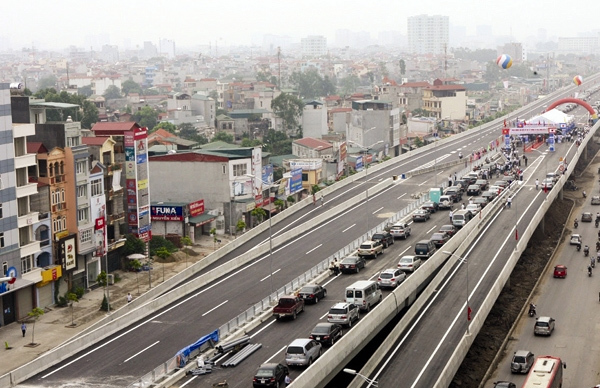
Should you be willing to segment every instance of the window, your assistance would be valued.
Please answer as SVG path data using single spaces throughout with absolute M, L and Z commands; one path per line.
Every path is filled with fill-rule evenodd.
M 237 165 L 233 165 L 233 175 L 236 176 L 243 176 L 247 174 L 247 165 L 245 164 L 235 164 Z
M 87 185 L 80 185 L 78 186 L 77 187 L 77 197 L 79 198 L 86 197 L 87 195 Z
M 91 196 L 97 196 L 102 194 L 103 192 L 102 188 L 101 179 L 96 179 L 98 180 L 93 180 L 91 183 Z
M 0 232 L 0 248 L 3 248 L 5 246 L 4 233 L 3 231 L 1 234 Z
M 226 174 L 226 165 L 222 165 L 222 174 Z
M 82 244 L 90 242 L 92 239 L 92 229 L 88 229 L 86 230 L 82 230 L 80 233 L 80 243 Z
M 21 273 L 24 274 L 29 272 L 32 270 L 33 264 L 32 256 L 31 255 L 24 258 L 21 258 Z
M 53 218 L 52 224 L 53 222 L 53 233 L 56 233 L 61 231 L 66 230 L 66 217 L 62 216 L 64 217 L 58 217 L 54 219 Z
M 78 209 L 77 213 L 78 217 L 78 222 L 84 222 L 88 220 L 88 208 L 84 208 L 82 209 Z
M 87 161 L 85 160 L 81 161 L 78 161 L 76 164 L 76 174 L 83 174 L 86 172 L 87 168 Z
M 73 137 L 68 137 L 67 140 L 67 146 L 70 147 L 78 146 L 79 144 L 79 137 L 77 136 Z
M 60 202 L 60 191 L 58 190 L 56 190 L 52 192 L 51 197 L 51 204 L 54 205 L 59 204 Z

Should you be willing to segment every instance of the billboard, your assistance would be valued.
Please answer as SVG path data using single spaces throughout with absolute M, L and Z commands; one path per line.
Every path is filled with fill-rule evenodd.
M 290 194 L 293 194 L 302 190 L 302 168 L 298 168 L 291 171 L 290 190 Z
M 254 195 L 256 205 L 259 206 L 262 204 L 262 195 L 263 191 L 262 186 L 262 151 L 260 147 L 254 147 L 252 151 L 252 163 L 251 165 L 252 171 L 251 175 L 254 176 L 253 189 L 253 197 Z
M 272 164 L 268 164 L 262 168 L 262 182 L 267 185 L 271 185 L 273 182 L 273 166 Z
M 356 157 L 355 168 L 355 170 L 358 171 L 362 171 L 364 167 L 363 158 L 362 154 L 361 156 Z
M 204 204 L 204 200 L 202 199 L 203 200 L 196 201 L 189 204 L 189 215 L 192 217 L 198 216 L 204 213 L 205 209 Z
M 184 221 L 184 212 L 182 206 L 157 205 L 153 205 L 150 207 L 151 219 L 153 221 Z
M 70 270 L 76 268 L 76 258 L 75 235 L 71 235 L 70 237 L 66 238 L 61 241 L 61 253 L 62 267 L 66 270 Z
M 140 238 L 141 230 L 144 230 L 144 238 L 150 237 L 151 221 L 152 216 L 150 207 L 149 180 L 148 175 L 147 132 L 147 128 L 136 128 L 124 134 L 125 157 L 126 159 L 125 167 L 127 208 L 128 212 L 127 220 L 129 228 L 129 232 L 135 234 Z M 183 219 L 183 208 L 180 215 L 173 215 L 161 213 L 159 217 L 174 217 Z

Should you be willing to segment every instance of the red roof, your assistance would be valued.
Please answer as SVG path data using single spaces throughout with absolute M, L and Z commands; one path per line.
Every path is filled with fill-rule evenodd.
M 447 85 L 440 85 L 430 86 L 425 89 L 432 90 L 457 90 L 461 91 L 462 90 L 466 90 L 464 86 L 460 85 L 454 85 L 451 84 Z
M 162 138 L 175 137 L 177 136 L 173 134 L 166 130 L 162 128 L 161 128 L 152 133 L 153 134 L 148 135 L 148 139 L 149 141 L 157 137 Z
M 330 95 L 325 97 L 325 101 L 337 101 L 341 99 L 340 96 L 336 95 Z
M 349 108 L 337 107 L 335 108 L 329 109 L 329 112 L 332 113 L 349 112 L 353 111 L 352 110 L 352 108 Z
M 389 83 L 389 84 L 393 86 L 397 86 L 397 82 L 394 80 L 387 78 L 389 77 L 384 77 L 383 79 L 383 83 L 384 85 Z
M 321 148 L 321 150 L 331 148 L 333 147 L 332 144 L 326 141 L 319 139 L 307 137 L 300 139 L 293 142 L 302 145 L 309 148 L 316 149 Z
M 104 137 L 82 137 L 82 143 L 86 145 L 93 146 L 101 146 L 106 142 L 107 138 L 103 136 Z
M 47 148 L 44 146 L 42 142 L 27 142 L 27 153 L 31 154 L 46 153 L 48 152 Z
M 150 161 L 157 162 L 225 162 L 229 161 L 229 158 L 221 156 L 202 154 L 194 152 L 186 152 L 184 153 L 170 154 L 153 156 L 149 158 Z
M 98 122 L 92 127 L 92 131 L 98 136 L 122 135 L 128 131 L 132 131 L 136 128 L 142 128 L 135 122 Z

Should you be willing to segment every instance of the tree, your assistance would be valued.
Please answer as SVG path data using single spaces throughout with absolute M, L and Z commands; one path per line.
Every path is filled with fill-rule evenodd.
M 47 121 L 65 121 L 69 115 L 75 121 L 80 121 L 83 128 L 90 128 L 98 119 L 98 111 L 96 107 L 92 102 L 87 100 L 85 96 L 80 94 L 74 95 L 63 91 L 59 93 L 54 88 L 46 88 L 38 91 L 34 96 L 37 98 L 43 99 L 48 102 L 60 102 L 74 104 L 80 106 L 61 110 L 47 110 L 46 115 Z M 83 116 L 82 118 L 81 111 L 83 111 Z
M 169 132 L 170 133 L 175 134 L 177 129 L 177 127 L 173 124 L 169 122 L 162 121 L 152 128 L 151 132 L 155 132 L 159 129 L 163 129 Z
M 34 309 L 27 314 L 30 318 L 33 318 L 32 337 L 31 345 L 35 344 L 34 338 L 35 326 L 36 321 L 44 314 L 44 310 L 38 307 L 35 307 Z
M 190 237 L 186 236 L 185 236 L 180 239 L 181 243 L 183 244 L 186 255 L 186 266 L 187 268 L 188 258 L 188 253 L 187 249 L 189 249 L 189 247 L 193 245 L 193 243 Z
M 271 107 L 274 113 L 283 120 L 284 126 L 287 130 L 292 130 L 297 131 L 300 118 L 305 105 L 303 101 L 292 95 L 285 93 L 283 93 L 271 101 Z
M 78 89 L 77 93 L 86 97 L 86 98 L 90 97 L 93 93 L 93 91 L 91 85 L 85 85 L 85 86 L 78 88 Z
M 78 298 L 77 294 L 70 292 L 68 294 L 67 292 L 66 298 L 70 303 L 71 310 L 72 314 L 72 321 L 71 326 L 75 326 L 74 319 L 74 304 L 75 302 L 79 302 L 79 298 Z
M 217 132 L 213 138 L 212 141 L 222 141 L 228 143 L 232 143 L 234 142 L 233 135 L 229 134 L 225 132 L 221 131 L 222 132 Z
M 98 115 L 99 113 L 97 108 L 94 103 L 86 99 L 83 103 L 83 116 L 81 120 L 81 127 L 84 129 L 91 129 L 94 124 L 98 122 Z
M 289 82 L 298 90 L 299 94 L 302 98 L 311 99 L 324 96 L 335 93 L 335 88 L 327 76 L 325 80 L 322 78 L 316 69 L 310 69 L 304 72 L 293 72 L 290 76 Z
M 219 93 L 215 90 L 213 90 L 209 92 L 208 97 L 213 99 L 214 101 L 218 101 L 219 97 Z
M 404 60 L 402 58 L 399 62 L 400 73 L 401 75 L 405 75 L 406 71 L 406 64 Z
M 38 85 L 39 90 L 41 90 L 49 88 L 56 88 L 57 84 L 57 80 L 56 76 L 52 75 L 48 75 L 48 76 L 43 77 L 39 80 Z
M 162 267 L 163 277 L 163 281 L 164 283 L 165 273 L 165 269 L 164 264 L 166 260 L 171 254 L 171 252 L 165 247 L 160 247 L 160 248 L 156 250 L 156 255 L 160 257 L 162 260 Z
M 97 276 L 97 283 L 102 287 L 106 287 L 108 283 L 108 277 L 106 272 L 105 271 L 101 271 Z
M 265 152 L 269 152 L 275 155 L 284 155 L 291 154 L 292 150 L 292 140 L 285 133 L 280 131 L 276 131 L 273 129 L 269 129 L 266 134 L 263 138 L 264 148 L 263 148 Z
M 250 147 L 261 146 L 262 144 L 262 143 L 259 139 L 255 139 L 251 140 L 249 138 L 245 137 L 242 139 L 241 146 L 244 147 Z
M 216 228 L 211 228 L 210 232 L 209 232 L 213 237 L 214 248 L 216 251 L 216 245 L 218 241 L 216 233 Z
M 343 95 L 347 96 L 353 94 L 356 90 L 360 84 L 360 79 L 355 75 L 350 75 L 350 76 L 343 78 L 340 83 L 341 83 L 341 90 L 343 94 Z
M 146 243 L 132 234 L 127 234 L 125 243 L 123 247 L 123 255 L 126 256 L 136 253 L 141 254 L 145 253 L 146 247 Z
M 136 259 L 134 259 L 129 261 L 129 268 L 135 271 L 136 275 L 136 280 L 138 291 L 138 295 L 140 294 L 139 283 L 139 279 L 138 275 L 142 265 L 140 261 Z
M 263 208 L 259 207 L 257 207 L 251 211 L 251 215 L 257 218 L 258 219 L 258 223 L 261 223 L 265 218 L 267 213 L 266 212 Z
M 237 225 L 236 223 L 236 228 L 237 232 L 241 232 L 242 231 L 246 228 L 246 224 L 245 221 L 241 220 L 238 220 Z
M 142 127 L 152 128 L 157 125 L 158 116 L 158 112 L 149 106 L 144 106 L 139 112 L 133 115 L 134 120 Z
M 106 100 L 113 99 L 117 99 L 122 97 L 120 89 L 118 87 L 114 85 L 109 85 L 111 86 L 108 86 L 103 95 L 104 96 Z
M 128 81 L 124 81 L 121 85 L 121 90 L 123 94 L 123 95 L 127 96 L 131 93 L 136 93 L 141 94 L 142 90 L 141 86 L 132 80 L 126 80 Z

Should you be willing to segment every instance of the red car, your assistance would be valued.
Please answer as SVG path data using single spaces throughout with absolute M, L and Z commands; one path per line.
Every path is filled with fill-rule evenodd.
M 567 267 L 563 265 L 558 265 L 554 267 L 554 275 L 553 273 L 554 278 L 565 278 L 567 275 Z

